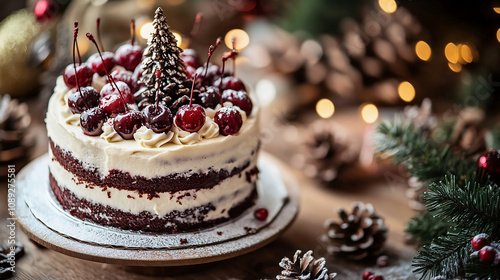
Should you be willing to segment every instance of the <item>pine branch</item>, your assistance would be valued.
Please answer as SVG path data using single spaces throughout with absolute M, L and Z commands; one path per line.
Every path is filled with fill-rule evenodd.
M 426 201 L 427 209 L 437 217 L 454 223 L 456 228 L 463 228 L 476 233 L 500 234 L 500 188 L 489 185 L 482 185 L 477 182 L 467 182 L 462 186 L 456 183 L 455 176 L 453 176 L 438 184 L 431 184 L 428 191 L 423 195 Z
M 493 266 L 490 264 L 481 262 L 478 260 L 474 261 L 476 262 L 471 262 L 466 264 L 465 268 L 466 272 L 466 277 L 469 279 L 500 279 L 500 265 Z
M 419 247 L 420 247 L 426 244 L 431 244 L 432 240 L 447 233 L 450 226 L 447 221 L 435 217 L 430 213 L 426 211 L 420 215 L 412 218 L 409 222 L 405 231 L 409 234 L 413 236 Z
M 423 246 L 419 251 L 417 256 L 414 258 L 412 266 L 416 267 L 414 270 L 415 273 L 422 273 L 420 280 L 421 279 L 429 278 L 433 276 L 444 275 L 449 279 L 453 279 L 458 276 L 464 275 L 464 266 L 467 262 L 472 251 L 470 241 L 475 234 L 449 233 L 446 235 L 435 239 L 432 244 Z

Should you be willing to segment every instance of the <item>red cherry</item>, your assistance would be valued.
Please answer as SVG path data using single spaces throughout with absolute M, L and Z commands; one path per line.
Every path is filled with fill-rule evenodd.
M 122 99 L 119 95 L 115 94 L 105 95 L 107 96 L 101 98 L 99 102 L 99 107 L 107 116 L 111 116 L 112 117 L 118 114 L 126 111 Z
M 193 78 L 196 73 L 197 69 L 190 66 L 186 66 L 186 72 L 189 78 Z
M 484 246 L 479 252 L 479 257 L 481 260 L 482 261 L 487 263 L 492 262 L 495 258 L 497 252 L 496 251 L 492 246 Z
M 92 87 L 81 87 L 79 91 L 75 89 L 69 94 L 68 99 L 68 104 L 70 111 L 74 114 L 81 113 L 84 111 L 99 105 L 99 98 L 100 96 L 96 89 Z
M 126 83 L 128 86 L 130 91 L 134 92 L 138 90 L 139 87 L 138 86 L 136 81 L 133 77 L 133 76 L 134 75 L 129 73 L 131 72 L 121 71 L 116 70 L 112 72 L 111 75 L 115 81 L 116 82 L 120 81 Z
M 190 66 L 196 69 L 197 68 L 201 66 L 201 63 L 199 57 L 197 53 L 194 49 L 184 49 L 184 51 L 180 54 L 185 66 Z
M 201 105 L 205 108 L 210 108 L 215 109 L 217 105 L 221 103 L 220 93 L 219 89 L 215 87 L 208 86 L 208 87 L 203 88 L 198 95 L 196 102 L 196 103 Z
M 206 116 L 203 107 L 197 104 L 193 104 L 189 105 L 184 105 L 179 108 L 176 115 L 175 120 L 176 125 L 183 130 L 190 132 L 196 132 L 200 130 L 203 126 L 205 122 L 205 118 Z
M 253 107 L 252 101 L 244 91 L 237 91 L 228 89 L 223 91 L 222 98 L 224 102 L 231 102 L 234 106 L 238 106 L 241 109 L 246 112 L 247 118 L 251 114 Z
M 260 209 L 256 209 L 254 213 L 254 216 L 257 220 L 264 221 L 268 218 L 268 210 L 265 208 L 258 208 Z
M 76 66 L 76 74 L 75 76 L 74 64 L 70 64 L 66 67 L 63 75 L 64 81 L 68 88 L 73 88 L 77 87 L 76 75 L 78 75 L 78 79 L 80 86 L 84 87 L 85 86 L 90 86 L 92 83 L 92 78 L 93 72 L 91 68 L 86 64 L 81 64 Z
M 106 118 L 105 114 L 99 107 L 95 107 L 81 113 L 80 118 L 80 124 L 85 134 L 91 136 L 95 136 L 99 135 L 103 132 L 102 127 Z
M 122 66 L 126 69 L 130 71 L 134 71 L 137 66 L 141 63 L 143 56 L 143 52 L 142 48 L 136 45 L 124 44 L 117 49 L 115 53 L 115 59 L 118 65 Z
M 144 85 L 139 82 L 143 72 L 142 64 L 139 64 L 135 69 L 132 76 L 135 81 L 137 82 L 138 86 L 142 86 Z
M 103 52 L 102 55 L 102 60 L 98 53 L 91 55 L 87 61 L 92 67 L 93 71 L 101 76 L 107 75 L 106 74 L 106 70 L 109 72 L 117 65 L 117 63 L 115 59 L 114 54 L 110 52 Z M 107 65 L 105 70 L 104 65 Z
M 105 84 L 103 87 L 100 92 L 100 96 L 103 98 L 109 95 L 116 95 L 120 98 L 120 91 L 123 96 L 124 99 L 127 104 L 135 104 L 134 96 L 133 95 L 129 87 L 126 83 L 121 81 L 117 81 L 115 87 L 110 83 Z M 118 86 L 118 91 L 117 88 Z
M 373 272 L 371 271 L 365 271 L 363 274 L 363 280 L 368 280 L 369 277 L 373 275 Z
M 141 112 L 137 111 L 130 111 L 123 113 L 116 116 L 113 122 L 113 127 L 118 134 L 125 140 L 133 139 L 133 134 L 142 126 L 143 120 L 143 116 Z
M 241 128 L 242 124 L 242 118 L 240 113 L 237 109 L 233 107 L 228 107 L 226 106 L 219 109 L 216 113 L 214 118 L 214 122 L 218 124 L 220 134 L 227 136 L 228 135 L 233 135 L 239 132 Z
M 239 79 L 233 76 L 227 76 L 222 79 L 222 83 L 220 87 L 222 91 L 226 90 L 227 89 L 231 89 L 237 91 L 246 91 L 246 89 L 244 83 Z
M 145 118 L 145 125 L 152 130 L 157 133 L 169 132 L 173 124 L 173 116 L 169 108 L 165 106 L 160 104 L 156 105 L 154 104 L 150 104 L 143 110 L 143 114 Z
M 197 68 L 196 73 L 197 73 L 202 85 L 209 85 L 207 86 L 213 85 L 216 80 L 218 79 L 220 70 L 220 67 L 216 65 L 210 64 L 207 70 L 205 67 L 201 67 Z
M 482 233 L 473 237 L 472 241 L 471 239 L 471 244 L 474 251 L 477 251 L 481 249 L 485 246 L 490 245 L 491 241 L 491 239 L 488 234 Z

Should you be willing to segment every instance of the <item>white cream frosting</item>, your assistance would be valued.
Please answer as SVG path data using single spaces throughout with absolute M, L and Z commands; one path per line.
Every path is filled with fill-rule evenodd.
M 256 164 L 257 153 L 249 154 L 257 149 L 259 138 L 259 116 L 258 109 L 255 105 L 251 118 L 246 118 L 245 112 L 239 111 L 245 120 L 238 134 L 230 136 L 223 136 L 218 134 L 218 126 L 212 120 L 216 110 L 206 109 L 207 121 L 200 131 L 196 133 L 190 133 L 179 129 L 174 125 L 171 136 L 164 133 L 158 134 L 141 127 L 138 131 L 138 136 L 134 135 L 134 140 L 123 140 L 114 130 L 112 126 L 106 123 L 102 126 L 104 131 L 100 136 L 92 137 L 83 134 L 82 129 L 78 126 L 79 122 L 75 123 L 76 119 L 68 121 L 69 113 L 65 97 L 69 91 L 61 77 L 59 77 L 53 95 L 50 100 L 46 119 L 48 135 L 55 144 L 61 148 L 72 153 L 74 157 L 99 169 L 102 176 L 106 176 L 110 170 L 115 169 L 129 172 L 132 176 L 136 175 L 151 178 L 168 174 L 192 172 L 194 173 L 205 172 L 212 168 L 231 170 L 235 167 L 241 167 L 250 160 L 250 164 Z
M 138 192 L 134 191 L 109 188 L 104 191 L 102 188 L 86 183 L 75 180 L 73 174 L 65 170 L 57 160 L 49 160 L 49 166 L 53 177 L 59 182 L 60 186 L 66 188 L 79 198 L 87 199 L 90 202 L 107 206 L 137 215 L 143 211 L 147 211 L 154 215 L 158 215 L 160 218 L 173 211 L 183 211 L 194 207 L 210 203 L 216 208 L 205 216 L 206 220 L 228 217 L 228 210 L 234 206 L 242 202 L 250 195 L 253 190 L 253 184 L 246 181 L 245 176 L 235 176 L 228 178 L 213 188 L 206 189 L 179 191 L 174 193 L 159 193 L 157 198 L 148 199 L 147 195 L 140 196 Z M 48 155 L 53 158 L 52 154 Z

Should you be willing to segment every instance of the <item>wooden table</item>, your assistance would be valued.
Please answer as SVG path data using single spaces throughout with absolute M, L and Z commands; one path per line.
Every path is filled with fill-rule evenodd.
M 364 169 L 355 169 L 342 182 L 340 188 L 324 188 L 303 176 L 299 170 L 294 171 L 301 190 L 301 207 L 297 220 L 282 236 L 268 246 L 243 256 L 210 264 L 176 268 L 162 268 L 162 278 L 147 275 L 157 271 L 148 268 L 134 269 L 130 272 L 131 268 L 121 267 L 76 259 L 50 250 L 38 248 L 21 232 L 17 231 L 17 239 L 25 245 L 26 255 L 17 262 L 15 279 L 234 279 L 273 279 L 282 269 L 277 265 L 284 256 L 292 257 L 299 248 L 304 252 L 311 249 L 316 257 L 322 256 L 326 258 L 329 271 L 338 273 L 337 279 L 359 279 L 367 268 L 384 275 L 386 279 L 417 279 L 416 275 L 411 275 L 411 260 L 415 253 L 415 249 L 404 244 L 404 230 L 406 223 L 414 213 L 408 206 L 408 200 L 405 195 L 406 187 L 404 180 L 388 183 L 387 176 L 396 174 L 400 178 L 401 174 L 378 164 Z M 340 207 L 350 208 L 352 201 L 361 201 L 373 204 L 377 212 L 384 217 L 389 229 L 389 234 L 386 246 L 391 263 L 388 267 L 380 268 L 369 262 L 351 262 L 327 255 L 325 249 L 320 246 L 319 237 L 324 233 L 323 222 L 329 218 L 337 218 L 335 210 Z M 295 149 L 294 141 L 285 141 L 283 137 L 300 134 L 301 128 L 277 122 L 265 122 L 263 129 L 268 133 L 263 142 L 264 149 L 272 153 L 287 163 Z M 334 117 L 337 122 L 348 128 L 354 139 L 361 139 L 365 129 L 355 112 L 338 112 Z M 6 203 L 0 203 L 0 238 L 5 239 L 8 233 L 6 225 L 8 216 Z M 34 157 L 44 153 L 46 149 L 43 125 L 39 119 L 33 126 L 41 136 Z M 0 201 L 6 201 L 7 188 L 5 178 L 0 186 Z M 273 112 L 269 109 L 262 117 L 273 118 Z

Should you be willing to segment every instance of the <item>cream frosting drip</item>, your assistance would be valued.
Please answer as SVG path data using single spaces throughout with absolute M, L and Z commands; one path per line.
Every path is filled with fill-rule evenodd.
M 159 148 L 168 143 L 174 137 L 174 132 L 170 131 L 166 133 L 156 133 L 152 130 L 144 126 L 143 126 L 137 130 L 138 131 L 134 134 L 134 138 L 142 147 L 155 148 Z

